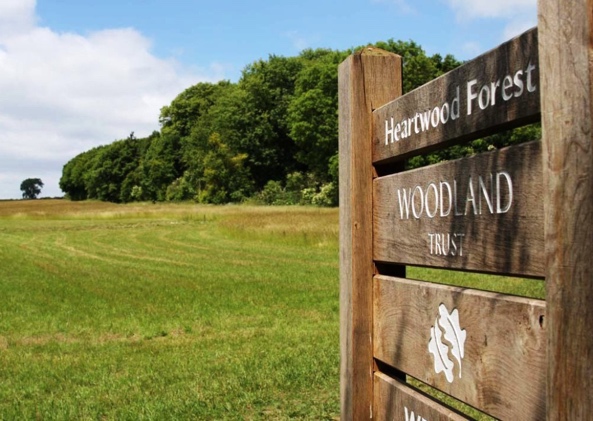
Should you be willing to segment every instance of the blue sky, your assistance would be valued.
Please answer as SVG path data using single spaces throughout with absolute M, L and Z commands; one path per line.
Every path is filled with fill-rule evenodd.
M 184 89 L 201 81 L 238 80 L 244 67 L 256 60 L 272 55 L 295 56 L 304 48 L 328 48 L 341 50 L 391 38 L 416 41 L 429 53 L 452 54 L 459 59 L 470 59 L 536 24 L 536 0 L 305 0 L 290 2 L 258 0 L 251 1 L 151 0 L 1 0 L 0 5 L 0 100 L 0 198 L 19 198 L 19 184 L 24 178 L 39 177 L 46 183 L 41 196 L 61 196 L 58 184 L 62 166 L 79 152 L 126 137 L 132 130 L 140 137 L 158 129 L 158 111 Z

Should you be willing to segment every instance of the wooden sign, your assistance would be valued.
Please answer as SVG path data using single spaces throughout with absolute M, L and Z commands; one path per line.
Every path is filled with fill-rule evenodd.
M 574 0 L 569 6 L 558 0 L 539 0 L 539 29 L 533 29 L 445 75 L 401 97 L 402 66 L 400 57 L 371 47 L 349 57 L 339 68 L 340 148 L 340 284 L 341 408 L 343 421 L 367 419 L 418 421 L 464 419 L 444 404 L 409 387 L 404 381 L 408 375 L 500 419 L 541 420 L 590 419 L 593 412 L 593 317 L 589 314 L 593 296 L 593 200 L 593 0 Z M 546 297 L 543 301 L 406 279 L 406 264 L 546 279 Z M 533 122 L 541 120 L 543 140 L 409 171 L 404 170 L 408 158 Z
M 404 264 L 452 268 L 538 277 L 544 277 L 543 207 L 542 196 L 541 142 L 533 142 L 466 158 L 375 179 L 373 184 L 374 206 L 373 257 L 375 261 Z
M 475 139 L 499 131 L 538 121 L 540 117 L 540 95 L 537 38 L 537 31 L 535 28 L 522 35 L 376 110 L 373 114 L 373 163 L 382 163 L 406 158 L 414 154 L 425 153 L 448 144 Z
M 544 194 L 547 300 L 548 345 L 547 420 L 564 420 L 591 419 L 593 412 L 593 318 L 590 313 L 593 300 L 593 202 L 592 198 L 593 186 L 593 6 L 591 0 L 572 0 L 570 4 L 557 0 L 539 0 L 540 52 L 542 67 L 542 116 L 544 177 L 546 189 Z
M 382 373 L 376 373 L 374 377 L 374 390 L 375 388 L 374 406 L 377 411 L 373 417 L 380 420 L 423 421 L 460 421 L 469 419 L 451 408 L 437 402 L 423 394 L 397 381 Z
M 545 415 L 544 389 L 545 385 L 545 305 L 543 301 L 391 277 L 377 276 L 374 281 L 374 352 L 375 358 L 489 414 L 502 419 L 543 419 Z

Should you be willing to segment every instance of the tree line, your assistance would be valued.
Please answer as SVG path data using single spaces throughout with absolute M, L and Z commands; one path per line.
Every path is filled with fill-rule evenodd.
M 133 132 L 125 139 L 91 149 L 76 156 L 63 167 L 60 187 L 71 200 L 94 199 L 113 202 L 194 200 L 198 202 L 215 204 L 253 200 L 267 204 L 312 204 L 326 206 L 336 206 L 338 199 L 338 66 L 353 50 L 306 49 L 294 57 L 271 56 L 266 60 L 255 61 L 244 69 L 238 82 L 199 83 L 185 90 L 159 112 L 160 130 L 144 138 L 136 138 Z M 461 63 L 451 55 L 428 55 L 416 42 L 388 40 L 374 45 L 403 57 L 405 93 L 451 70 Z M 413 158 L 408 165 L 412 167 L 467 155 L 482 150 L 515 142 L 526 134 L 508 133 L 428 156 Z

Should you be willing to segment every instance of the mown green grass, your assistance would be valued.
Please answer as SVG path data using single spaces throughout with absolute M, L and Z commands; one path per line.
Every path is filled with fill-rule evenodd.
M 185 205 L 162 207 L 106 206 L 90 203 L 75 210 L 56 210 L 55 203 L 35 202 L 35 210 L 17 209 L 0 211 L 0 419 L 332 419 L 339 414 L 339 388 L 337 212 L 301 208 L 295 218 L 309 217 L 335 226 L 332 241 L 307 229 L 300 234 L 290 221 L 292 210 L 277 209 L 272 212 L 278 220 L 288 218 L 284 234 L 260 229 L 256 237 L 234 227 L 250 208 L 216 208 Z
M 0 409 L 0 419 L 202 419 L 206 420 L 309 419 L 335 419 L 339 417 L 339 336 L 338 209 L 230 206 L 164 205 L 143 204 L 131 205 L 43 200 L 0 202 Z M 544 295 L 542 282 L 408 267 L 408 277 L 536 297 Z

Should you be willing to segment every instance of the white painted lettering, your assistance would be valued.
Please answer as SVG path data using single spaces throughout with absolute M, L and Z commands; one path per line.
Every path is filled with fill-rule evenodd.
M 471 202 L 473 210 L 473 214 L 475 215 L 479 214 L 477 212 L 474 190 L 472 181 L 472 177 L 470 175 L 468 183 L 468 189 L 466 198 L 465 213 L 463 214 L 467 215 L 467 208 L 469 203 Z
M 429 243 L 429 251 L 430 255 L 438 256 L 451 257 L 463 256 L 463 240 L 466 234 L 458 233 L 428 233 Z
M 405 421 L 428 421 L 419 415 L 416 417 L 413 411 L 409 411 L 407 407 L 404 406 L 405 414 Z
M 502 101 L 506 102 L 512 99 L 521 97 L 525 91 L 531 93 L 537 90 L 537 64 L 528 63 L 526 69 L 520 69 L 513 73 L 505 75 L 494 81 L 481 81 L 477 79 L 467 81 L 465 87 L 467 110 L 468 117 L 474 112 L 477 106 L 481 110 L 485 110 L 489 107 L 493 107 Z M 404 118 L 395 125 L 394 117 L 385 120 L 385 144 L 394 143 L 437 127 L 460 118 L 461 112 L 461 87 L 456 85 L 454 98 L 447 100 L 441 105 L 435 106 L 424 111 L 417 112 L 411 117 Z
M 432 256 L 433 252 L 433 243 L 434 235 L 435 234 L 429 233 L 428 234 L 430 241 L 430 253 Z
M 403 120 L 401 123 L 402 130 L 402 134 L 401 135 L 402 139 L 406 139 L 408 136 L 408 129 L 407 120 Z
M 459 256 L 462 257 L 463 255 L 463 239 L 465 236 L 465 234 L 454 234 L 454 237 L 459 239 Z
M 433 128 L 436 128 L 438 125 L 440 120 L 440 116 L 439 107 L 435 107 L 432 111 L 431 116 L 431 124 Z
M 451 244 L 451 237 L 449 233 L 448 233 L 445 238 L 445 234 L 442 235 L 442 241 L 443 239 L 442 248 L 442 255 L 446 256 L 447 254 L 448 256 L 451 247 L 450 242 Z M 446 237 L 446 242 L 445 240 Z
M 513 189 L 512 180 L 510 176 L 507 172 L 501 172 L 497 173 L 496 180 L 497 202 L 497 214 L 506 213 L 510 210 L 513 200 Z M 508 201 L 504 208 L 501 205 L 502 194 L 501 193 L 501 176 L 505 179 L 507 187 L 508 195 Z
M 473 92 L 473 86 L 477 85 L 477 81 L 478 80 L 474 79 L 467 83 L 467 115 L 471 115 L 472 113 L 472 103 L 473 99 L 477 98 L 478 94 Z
M 441 234 L 437 233 L 438 234 L 435 234 L 436 239 L 435 250 L 435 254 L 440 255 L 442 255 L 443 254 L 441 248 Z
M 451 211 L 452 205 L 452 194 L 451 187 L 449 183 L 445 181 L 441 181 L 439 185 L 440 189 L 440 215 L 441 217 L 445 217 L 449 215 Z M 443 186 L 447 186 L 446 187 L 448 194 L 448 207 L 446 211 L 445 212 L 445 207 L 443 201 L 444 196 L 443 191 Z
M 528 66 L 526 70 L 527 78 L 527 88 L 528 92 L 533 92 L 535 91 L 537 87 L 533 84 L 532 77 L 532 71 L 536 69 L 536 66 L 529 62 Z
M 452 250 L 451 252 L 451 256 L 455 257 L 457 253 L 458 248 L 457 244 L 455 240 L 457 238 L 457 234 L 453 234 L 453 239 L 451 243 Z
M 490 213 L 492 214 L 494 213 L 493 206 L 491 199 L 490 200 L 491 193 L 489 194 L 485 184 L 482 177 L 479 175 L 480 196 L 479 194 L 480 201 L 479 199 L 479 214 L 482 214 L 482 197 L 484 197 Z M 491 172 L 490 177 L 490 188 L 492 192 L 493 176 Z
M 420 113 L 421 130 L 423 131 L 427 131 L 430 127 L 430 111 L 428 110 L 421 114 Z
M 478 101 L 480 109 L 485 110 L 488 106 L 490 102 L 490 91 L 488 85 L 483 85 L 481 89 L 478 97 Z
M 390 120 L 391 122 L 391 128 L 389 128 L 388 120 L 385 120 L 385 145 L 389 145 L 389 139 L 391 136 L 391 143 L 395 142 L 394 141 L 394 119 L 392 116 Z
M 513 191 L 513 182 L 509 173 L 505 171 L 482 175 L 470 175 L 462 185 L 462 189 L 458 188 L 458 180 L 454 179 L 452 183 L 448 181 L 429 181 L 423 185 L 416 185 L 410 188 L 401 188 L 397 189 L 400 219 L 410 219 L 410 213 L 414 219 L 419 219 L 425 215 L 429 218 L 455 216 L 481 215 L 485 213 L 496 214 L 507 213 L 510 209 L 514 200 Z
M 496 103 L 496 91 L 499 86 L 500 88 L 500 80 L 499 80 L 495 82 L 491 82 L 490 90 L 491 92 L 491 106 L 494 106 Z
M 519 89 L 515 91 L 514 95 L 515 97 L 519 97 L 523 94 L 524 86 L 523 80 L 521 78 L 522 74 L 523 76 L 523 72 L 524 71 L 521 70 L 517 71 L 514 77 L 514 84 Z
M 451 104 L 451 120 L 455 120 L 460 117 L 460 90 L 459 86 L 457 86 L 456 91 L 456 96 L 453 100 Z
M 513 97 L 513 93 L 509 93 L 506 91 L 512 87 L 513 87 L 513 78 L 509 75 L 508 75 L 503 79 L 502 92 L 502 97 L 504 101 L 508 101 L 509 100 Z
M 411 200 L 411 204 L 413 216 L 418 220 L 421 216 L 423 212 L 424 206 L 424 197 L 422 189 L 420 186 L 416 186 L 412 194 Z M 416 201 L 416 192 L 419 192 L 420 202 L 420 211 L 418 212 L 415 205 Z
M 444 103 L 441 109 L 440 118 L 440 120 L 442 124 L 446 124 L 448 121 L 450 117 L 449 103 Z
M 410 198 L 411 194 L 411 190 L 408 190 L 408 194 L 406 194 L 406 189 L 398 189 L 398 198 L 400 210 L 400 219 L 404 219 L 404 209 L 405 211 L 405 219 L 409 219 L 409 207 L 411 199 Z M 403 196 L 402 194 L 402 190 L 403 190 Z M 407 195 L 409 194 L 410 196 Z
M 429 218 L 434 218 L 438 211 L 439 203 L 438 192 L 437 187 L 434 183 L 430 183 L 426 191 L 426 196 L 424 201 L 425 203 L 425 207 L 426 213 Z M 429 192 L 431 188 L 431 186 L 434 193 L 434 212 L 431 214 L 429 207 Z

